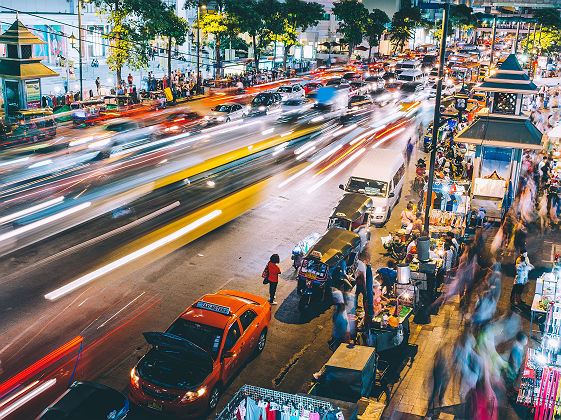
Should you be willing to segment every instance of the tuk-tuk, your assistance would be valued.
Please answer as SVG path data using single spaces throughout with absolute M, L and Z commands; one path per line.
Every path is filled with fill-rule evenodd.
M 297 292 L 301 297 L 299 307 L 300 310 L 307 308 L 311 301 L 314 291 L 321 291 L 323 301 L 329 293 L 326 293 L 327 286 L 336 268 L 342 265 L 346 265 L 346 274 L 354 274 L 357 262 L 357 257 L 361 250 L 361 239 L 359 235 L 351 231 L 334 227 L 326 231 L 323 235 L 308 251 L 304 257 L 298 270 L 298 281 Z
M 56 131 L 57 125 L 51 108 L 38 108 L 34 109 L 29 109 L 19 110 L 9 119 L 13 128 L 8 140 L 22 142 L 35 142 L 41 140 L 53 138 L 56 136 Z
M 72 102 L 70 106 L 72 110 L 72 117 L 74 125 L 92 125 L 94 121 L 98 120 L 102 111 L 105 110 L 105 104 L 104 100 L 100 99 L 96 99 L 94 100 L 88 100 Z
M 124 95 L 112 95 L 108 96 L 105 96 L 103 100 L 105 104 L 105 109 L 107 113 L 118 113 L 132 109 L 134 105 L 134 102 L 132 97 Z
M 357 233 L 362 238 L 362 250 L 369 239 L 370 215 L 372 210 L 373 204 L 372 198 L 364 194 L 356 193 L 346 193 L 335 207 L 329 217 L 328 228 L 337 227 Z

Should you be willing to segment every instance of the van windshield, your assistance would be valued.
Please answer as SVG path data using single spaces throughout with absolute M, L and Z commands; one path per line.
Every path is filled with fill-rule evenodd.
M 386 197 L 387 193 L 388 183 L 386 182 L 372 180 L 354 177 L 351 177 L 346 188 L 347 191 L 368 194 L 366 195 L 377 197 Z

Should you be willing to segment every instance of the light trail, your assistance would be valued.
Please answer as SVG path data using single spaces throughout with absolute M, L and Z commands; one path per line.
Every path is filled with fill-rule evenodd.
M 57 379 L 53 378 L 42 383 L 42 384 L 38 386 L 36 385 L 40 382 L 36 381 L 27 387 L 21 390 L 26 392 L 31 391 L 21 398 L 17 400 L 11 405 L 0 411 L 0 418 L 4 418 L 24 405 L 48 389 L 55 385 Z
M 15 164 L 25 162 L 29 160 L 29 157 L 23 157 L 25 158 L 21 158 L 12 160 L 5 162 L 0 163 L 0 167 L 6 166 L 10 166 Z
M 26 215 L 34 213 L 38 211 L 52 206 L 63 202 L 64 198 L 62 196 L 45 202 L 11 214 L 6 216 L 0 217 L 0 224 L 2 224 L 19 218 Z
M 77 212 L 87 208 L 91 205 L 91 202 L 86 202 L 79 205 L 63 211 L 59 213 L 53 215 L 29 224 L 13 230 L 4 234 L 0 235 L 0 242 L 14 237 L 21 234 L 58 220 Z
M 45 299 L 50 300 L 55 300 L 64 295 L 71 292 L 84 285 L 120 267 L 146 255 L 155 250 L 164 246 L 210 221 L 222 214 L 222 210 L 215 210 L 210 213 L 174 232 L 156 241 L 110 263 L 83 276 L 45 295 Z
M 332 162 L 330 163 L 319 171 L 314 174 L 314 177 L 319 175 L 326 171 L 331 167 L 335 165 L 346 157 L 361 146 L 367 139 L 368 138 L 363 138 L 360 142 L 356 144 L 343 154 Z
M 349 165 L 363 153 L 367 149 L 362 148 L 350 157 L 333 171 L 326 176 L 320 181 L 311 187 L 309 191 L 312 192 L 316 190 L 321 186 L 331 179 Z
M 321 162 L 335 153 L 342 148 L 341 144 L 333 148 L 331 151 L 330 151 L 320 157 L 308 166 L 298 172 L 279 184 L 279 188 L 283 187 L 297 178 L 302 175 L 316 166 Z

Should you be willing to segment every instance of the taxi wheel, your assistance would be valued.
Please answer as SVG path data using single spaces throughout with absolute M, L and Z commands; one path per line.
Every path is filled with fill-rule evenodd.
M 267 330 L 268 329 L 264 328 L 261 333 L 258 339 L 256 348 L 255 349 L 255 355 L 256 355 L 260 354 L 263 350 L 265 346 L 267 337 Z
M 210 410 L 211 410 L 215 409 L 217 405 L 221 395 L 220 385 L 216 385 L 212 390 L 209 396 L 208 405 Z

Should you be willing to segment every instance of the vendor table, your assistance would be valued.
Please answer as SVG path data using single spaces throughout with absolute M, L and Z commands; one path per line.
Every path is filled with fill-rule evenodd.
M 366 344 L 369 346 L 375 347 L 377 352 L 391 349 L 400 345 L 404 338 L 409 332 L 409 318 L 413 312 L 413 309 L 403 305 L 398 316 L 399 326 L 398 328 L 385 327 L 373 327 L 369 328 L 366 338 Z M 381 324 L 382 320 L 382 314 L 374 317 L 373 322 Z M 385 306 L 390 312 L 390 314 L 393 314 L 395 310 L 395 306 Z M 402 334 L 401 338 L 398 336 Z
M 540 314 L 545 315 L 546 311 L 540 304 L 541 298 L 542 300 L 542 295 L 536 294 L 535 293 L 533 300 L 531 308 L 531 319 L 530 332 L 530 336 L 531 338 L 534 331 L 541 333 L 541 330 L 538 328 L 537 330 L 533 330 L 533 326 L 534 318 L 535 316 Z

